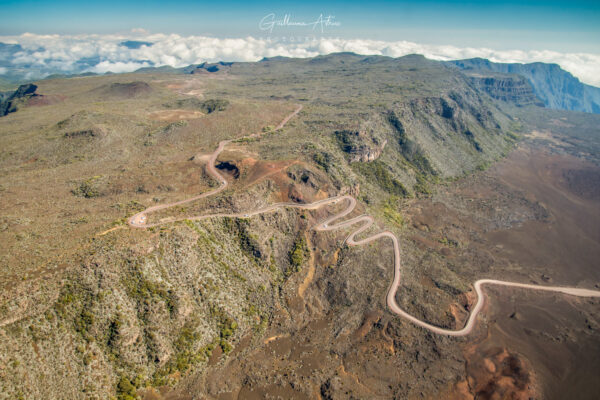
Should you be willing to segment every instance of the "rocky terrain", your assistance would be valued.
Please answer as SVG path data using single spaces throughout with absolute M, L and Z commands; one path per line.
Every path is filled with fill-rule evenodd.
M 493 98 L 507 102 L 513 103 L 519 106 L 530 105 L 536 105 L 541 106 L 545 105 L 535 96 L 533 89 L 526 79 L 520 76 L 514 75 L 485 75 L 478 73 L 472 73 L 467 75 L 469 75 L 474 85 L 481 90 L 484 91 Z
M 459 339 L 431 333 L 389 312 L 384 299 L 393 274 L 391 244 L 383 240 L 359 247 L 345 246 L 346 231 L 317 232 L 311 227 L 340 208 L 340 204 L 314 210 L 285 209 L 246 218 L 217 217 L 195 222 L 188 218 L 208 213 L 254 210 L 277 202 L 307 203 L 345 193 L 360 200 L 353 215 L 373 214 L 378 228 L 390 230 L 399 238 L 402 255 L 402 284 L 395 301 L 418 318 L 451 330 L 462 326 L 473 303 L 472 282 L 483 277 L 596 288 L 600 281 L 593 265 L 600 247 L 597 232 L 598 200 L 594 186 L 598 160 L 598 116 L 541 109 L 522 80 L 505 78 L 477 83 L 472 76 L 416 55 L 397 59 L 343 53 L 309 59 L 266 59 L 256 63 L 194 66 L 184 70 L 149 70 L 135 74 L 48 80 L 35 83 L 43 102 L 31 101 L 0 119 L 0 357 L 0 398 L 166 398 L 466 398 L 562 398 L 554 383 L 562 378 L 578 384 L 582 399 L 598 390 L 593 371 L 599 367 L 591 357 L 581 369 L 575 361 L 599 345 L 598 301 L 548 294 L 541 298 L 560 311 L 535 319 L 531 310 L 545 307 L 535 295 L 514 289 L 493 288 L 473 334 Z M 158 211 L 148 218 L 161 225 L 142 230 L 129 227 L 126 219 L 147 207 L 186 199 L 215 188 L 217 184 L 206 171 L 208 156 L 224 139 L 233 139 L 214 164 L 229 182 L 227 189 L 212 197 Z M 560 369 L 541 356 L 543 346 L 551 346 L 561 364 Z M 303 109 L 281 129 L 274 128 L 300 105 Z

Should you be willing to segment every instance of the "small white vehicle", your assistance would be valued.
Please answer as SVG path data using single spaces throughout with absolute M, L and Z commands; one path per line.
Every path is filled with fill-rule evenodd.
M 250 216 L 249 214 L 244 214 L 244 218 L 245 216 L 246 218 Z

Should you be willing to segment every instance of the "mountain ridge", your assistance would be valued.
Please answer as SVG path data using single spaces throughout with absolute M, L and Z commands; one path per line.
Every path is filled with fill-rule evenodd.
M 458 68 L 467 74 L 480 73 L 495 73 L 519 75 L 527 79 L 536 94 L 548 108 L 595 113 L 600 113 L 600 88 L 582 83 L 579 79 L 563 69 L 557 64 L 552 64 L 537 62 L 524 64 L 520 63 L 498 63 L 482 58 L 467 59 L 447 61 L 443 63 Z

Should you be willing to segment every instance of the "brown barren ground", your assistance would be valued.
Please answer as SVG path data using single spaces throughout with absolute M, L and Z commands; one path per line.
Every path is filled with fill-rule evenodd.
M 494 288 L 488 298 L 488 318 L 490 322 L 486 338 L 465 347 L 467 380 L 458 384 L 452 397 L 490 399 L 497 398 L 594 399 L 600 389 L 597 374 L 600 369 L 600 333 L 597 321 L 598 300 L 586 300 L 507 288 Z M 543 218 L 532 218 L 508 229 L 494 229 L 484 233 L 482 247 L 494 249 L 494 259 L 501 263 L 508 263 L 522 273 L 528 274 L 532 282 L 556 285 L 583 285 L 597 288 L 600 281 L 598 262 L 600 258 L 600 197 L 598 193 L 599 167 L 568 155 L 554 154 L 528 148 L 520 148 L 486 174 L 504 186 L 505 190 L 539 203 L 549 214 Z M 469 192 L 477 189 L 466 186 L 463 190 Z

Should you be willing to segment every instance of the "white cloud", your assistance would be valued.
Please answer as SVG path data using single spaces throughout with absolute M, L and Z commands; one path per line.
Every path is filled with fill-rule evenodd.
M 0 67 L 0 75 L 2 75 L 6 74 L 8 70 L 6 69 L 8 68 Z
M 131 31 L 132 33 L 137 34 L 142 34 L 146 35 L 150 33 L 145 29 L 143 28 L 132 28 Z
M 138 27 L 127 34 L 95 35 L 39 35 L 28 33 L 18 36 L 0 37 L 0 42 L 20 44 L 25 50 L 14 55 L 12 62 L 16 67 L 29 65 L 69 72 L 91 71 L 96 72 L 127 72 L 148 65 L 181 67 L 206 61 L 256 61 L 264 57 L 282 56 L 295 57 L 308 57 L 336 52 L 349 51 L 367 55 L 382 55 L 394 57 L 415 53 L 437 60 L 446 60 L 479 57 L 486 58 L 496 62 L 515 62 L 526 63 L 538 61 L 558 64 L 585 83 L 600 86 L 600 54 L 580 53 L 565 53 L 543 50 L 499 50 L 441 45 L 427 45 L 404 41 L 385 41 L 354 39 L 322 38 L 312 41 L 273 41 L 251 37 L 232 39 L 225 39 L 201 36 L 182 36 L 175 34 L 152 34 Z M 135 40 L 153 42 L 153 46 L 143 46 L 138 49 L 130 49 L 120 45 L 123 40 Z
M 104 73 L 109 72 L 118 73 L 131 72 L 141 68 L 151 66 L 145 62 L 141 63 L 137 62 L 116 62 L 102 61 L 89 70 L 93 72 L 100 73 Z

